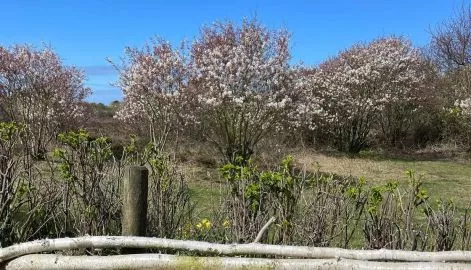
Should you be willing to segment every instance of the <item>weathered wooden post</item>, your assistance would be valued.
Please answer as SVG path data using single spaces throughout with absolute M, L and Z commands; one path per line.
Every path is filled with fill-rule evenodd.
M 124 178 L 123 193 L 122 226 L 122 236 L 145 236 L 147 224 L 147 209 L 148 205 L 147 201 L 148 197 L 148 169 L 143 166 L 129 166 L 126 177 Z

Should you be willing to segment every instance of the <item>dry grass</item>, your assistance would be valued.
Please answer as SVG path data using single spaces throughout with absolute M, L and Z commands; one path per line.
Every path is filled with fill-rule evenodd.
M 468 204 L 471 200 L 471 160 L 464 159 L 418 160 L 410 157 L 396 158 L 383 158 L 379 156 L 369 157 L 351 157 L 339 155 L 325 154 L 312 151 L 302 151 L 298 152 L 294 152 L 293 155 L 297 163 L 310 169 L 315 170 L 319 167 L 321 171 L 347 176 L 364 177 L 372 184 L 380 184 L 392 180 L 405 181 L 405 170 L 414 170 L 424 183 L 424 186 L 435 199 L 453 199 L 462 207 Z

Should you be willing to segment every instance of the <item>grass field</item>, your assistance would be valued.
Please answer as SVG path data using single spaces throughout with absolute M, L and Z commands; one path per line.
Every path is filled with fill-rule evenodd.
M 405 170 L 414 170 L 424 183 L 424 187 L 428 190 L 432 198 L 453 199 L 461 206 L 467 205 L 471 199 L 471 161 L 463 158 L 435 159 L 418 159 L 411 157 L 394 158 L 372 157 L 359 157 L 353 158 L 342 156 L 329 155 L 312 152 L 295 155 L 295 159 L 301 164 L 305 164 L 308 168 L 315 169 L 315 166 L 319 165 L 321 171 L 344 175 L 350 175 L 356 177 L 365 177 L 367 181 L 373 184 L 386 182 L 390 180 L 406 181 Z
M 453 157 L 442 158 L 422 156 L 404 155 L 391 157 L 372 153 L 364 153 L 355 157 L 351 157 L 333 152 L 321 152 L 306 150 L 294 150 L 285 152 L 292 155 L 297 165 L 310 171 L 316 171 L 318 167 L 322 172 L 332 173 L 345 176 L 365 177 L 368 184 L 375 185 L 392 180 L 403 182 L 407 181 L 405 170 L 414 170 L 423 182 L 424 187 L 429 193 L 432 200 L 441 199 L 453 199 L 459 208 L 465 208 L 471 201 L 471 160 L 462 155 Z M 206 166 L 196 162 L 184 164 L 185 173 L 189 181 L 192 196 L 198 205 L 197 209 L 201 215 L 205 215 L 219 205 L 221 190 L 224 184 L 217 170 L 217 165 Z

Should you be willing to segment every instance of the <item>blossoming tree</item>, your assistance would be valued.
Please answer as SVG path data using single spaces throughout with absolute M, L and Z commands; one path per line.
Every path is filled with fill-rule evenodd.
M 311 78 L 311 85 L 306 92 L 309 102 L 318 103 L 320 108 L 318 115 L 322 116 L 324 124 L 334 136 L 338 149 L 346 151 L 357 152 L 366 146 L 368 137 L 375 124 L 379 126 L 383 136 L 390 139 L 392 144 L 407 131 L 412 114 L 420 104 L 420 100 L 424 96 L 422 92 L 426 77 L 423 68 L 423 59 L 418 51 L 406 39 L 394 37 L 376 39 L 368 44 L 358 44 L 323 63 L 319 67 Z
M 117 113 L 117 117 L 128 123 L 143 123 L 147 130 L 147 134 L 154 145 L 161 150 L 164 146 L 170 132 L 174 131 L 180 116 L 179 110 L 182 99 L 180 95 L 185 88 L 188 80 L 187 75 L 187 68 L 183 52 L 179 50 L 174 49 L 171 44 L 161 39 L 155 39 L 141 50 L 137 49 L 127 48 L 124 66 L 121 70 L 119 84 L 124 94 L 124 99 Z
M 63 65 L 57 54 L 50 48 L 36 49 L 30 46 L 18 45 L 10 48 L 0 47 L 0 120 L 21 122 L 26 124 L 27 133 L 30 138 L 27 142 L 33 155 L 42 155 L 46 149 L 48 144 L 59 131 L 74 123 L 83 113 L 83 101 L 90 91 L 83 83 L 84 75 L 78 68 Z
M 291 81 L 288 62 L 290 58 L 289 49 L 289 34 L 284 31 L 270 31 L 261 26 L 257 21 L 244 20 L 240 26 L 230 23 L 218 23 L 202 29 L 200 37 L 192 45 L 190 55 L 191 85 L 189 95 L 194 96 L 197 102 L 196 111 L 199 121 L 204 127 L 204 135 L 217 146 L 227 162 L 235 162 L 238 157 L 247 160 L 252 154 L 256 146 L 268 133 L 273 132 L 286 116 L 284 110 L 290 102 Z

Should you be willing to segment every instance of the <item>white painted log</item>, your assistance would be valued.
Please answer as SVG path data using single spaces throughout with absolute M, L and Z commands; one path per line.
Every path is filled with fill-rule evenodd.
M 363 261 L 344 259 L 272 259 L 250 258 L 220 257 L 195 257 L 160 254 L 142 254 L 107 256 L 65 256 L 50 254 L 36 254 L 34 255 L 27 255 L 16 259 L 6 264 L 5 270 L 44 270 L 48 269 L 75 270 L 88 269 L 92 270 L 121 269 L 234 269 L 388 269 L 397 270 L 418 269 L 422 270 L 431 269 L 471 269 L 471 264 L 446 263 L 434 262 L 379 262 Z
M 56 251 L 61 250 L 91 248 L 140 248 L 169 249 L 175 250 L 196 251 L 200 253 L 216 255 L 227 255 L 231 256 L 238 255 L 264 255 L 281 256 L 292 258 L 331 259 L 336 258 L 373 261 L 399 261 L 422 262 L 442 262 L 446 261 L 457 262 L 471 262 L 471 251 L 463 251 L 426 252 L 395 250 L 352 250 L 337 248 L 330 248 L 298 246 L 269 245 L 256 243 L 244 244 L 220 244 L 205 242 L 141 237 L 121 236 L 85 236 L 87 237 L 51 239 L 40 240 L 23 243 L 0 249 L 0 262 L 28 254 Z

